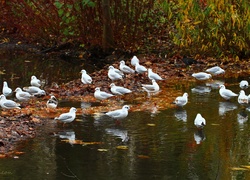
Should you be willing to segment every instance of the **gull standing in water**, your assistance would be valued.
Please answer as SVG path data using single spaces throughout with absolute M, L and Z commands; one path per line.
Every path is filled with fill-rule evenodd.
M 108 93 L 104 91 L 102 91 L 101 92 L 100 87 L 97 87 L 95 88 L 94 97 L 99 100 L 103 100 L 111 97 L 115 95 Z
M 12 94 L 12 89 L 8 87 L 8 85 L 6 81 L 4 81 L 3 84 L 2 92 L 4 96 L 5 94 L 6 97 Z
M 238 97 L 238 103 L 242 105 L 248 105 L 249 99 L 248 101 L 248 96 L 246 95 L 244 90 L 241 90 Z
M 188 93 L 184 93 L 183 96 L 178 96 L 173 103 L 180 107 L 182 107 L 187 104 L 188 100 Z
M 86 70 L 81 70 L 80 74 L 81 73 L 82 74 L 81 77 L 81 82 L 84 84 L 91 84 L 92 82 L 92 78 L 87 74 Z
M 226 100 L 228 100 L 234 97 L 238 96 L 239 95 L 235 93 L 228 89 L 225 89 L 227 88 L 223 85 L 220 85 L 219 93 L 221 96 L 222 97 Z
M 146 92 L 151 93 L 158 92 L 160 89 L 159 85 L 157 83 L 153 78 L 152 80 L 152 84 L 142 84 L 142 87 Z
M 41 87 L 39 86 L 41 86 L 41 82 L 38 78 L 37 80 L 37 77 L 33 75 L 32 77 L 31 75 L 31 81 L 30 82 L 31 86 Z
M 244 80 L 242 80 L 239 84 L 240 88 L 243 89 L 247 89 L 249 85 L 248 81 Z
M 1 95 L 0 96 L 0 106 L 4 109 L 15 109 L 13 108 L 22 109 L 18 106 L 20 106 L 20 104 L 15 102 L 11 100 L 6 99 L 6 98 L 3 94 Z
M 73 107 L 71 107 L 70 111 L 68 113 L 64 113 L 59 116 L 60 117 L 56 117 L 53 119 L 58 120 L 64 122 L 65 125 L 65 123 L 69 123 L 73 121 L 74 121 L 75 117 L 76 117 L 76 113 L 77 109 Z
M 195 120 L 194 121 L 194 125 L 198 128 L 203 128 L 206 124 L 206 120 L 202 117 L 200 113 L 199 112 L 196 116 Z
M 128 110 L 130 109 L 130 106 L 126 105 L 125 105 L 121 108 L 123 109 L 113 110 L 115 111 L 110 111 L 106 113 L 105 114 L 112 118 L 116 119 L 117 120 L 123 119 L 123 118 L 127 117 L 128 114 Z

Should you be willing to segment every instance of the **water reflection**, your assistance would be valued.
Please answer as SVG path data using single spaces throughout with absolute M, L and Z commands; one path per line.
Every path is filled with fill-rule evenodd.
M 199 144 L 206 139 L 204 132 L 204 130 L 202 129 L 197 130 L 194 134 L 194 139 L 196 142 L 196 144 Z
M 196 86 L 196 87 L 191 89 L 192 93 L 202 94 L 209 93 L 211 92 L 211 88 L 206 86 Z
M 187 111 L 184 109 L 177 109 L 174 114 L 178 121 L 179 120 L 185 122 L 187 122 Z
M 219 89 L 220 85 L 223 85 L 225 82 L 221 80 L 212 80 L 214 81 L 207 82 L 206 85 L 207 86 L 212 88 L 213 89 Z
M 59 138 L 63 139 L 67 139 L 68 141 L 67 142 L 72 145 L 74 144 L 76 139 L 75 138 L 75 134 L 74 130 L 64 130 L 66 131 L 62 131 L 58 133 L 59 137 Z
M 105 130 L 107 134 L 110 134 L 119 138 L 123 141 L 121 142 L 127 142 L 129 140 L 128 131 L 124 129 L 112 128 L 106 128 Z
M 248 120 L 248 115 L 246 111 L 244 110 L 240 111 L 237 115 L 237 119 L 239 126 L 240 129 L 243 129 L 245 124 Z
M 223 102 L 219 102 L 219 115 L 221 116 L 226 115 L 224 114 L 230 111 L 234 111 L 233 110 L 237 109 L 237 105 L 235 103 L 227 101 Z

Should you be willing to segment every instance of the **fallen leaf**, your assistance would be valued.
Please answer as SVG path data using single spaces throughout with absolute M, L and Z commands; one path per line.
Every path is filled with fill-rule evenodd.
M 126 146 L 118 146 L 115 148 L 123 150 L 127 150 L 129 148 Z
M 98 149 L 99 152 L 107 152 L 109 150 L 107 149 Z
M 146 155 L 138 155 L 138 158 L 145 159 L 149 159 L 150 157 Z
M 147 125 L 152 127 L 157 125 L 150 123 L 147 124 Z
M 237 167 L 231 167 L 231 170 L 238 171 L 240 171 L 245 170 L 245 171 L 249 169 Z

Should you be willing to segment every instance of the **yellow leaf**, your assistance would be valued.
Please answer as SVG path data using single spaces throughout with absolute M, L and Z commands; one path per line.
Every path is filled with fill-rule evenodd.
M 250 166 L 248 166 L 244 165 L 243 167 L 243 165 L 240 167 L 246 168 L 250 170 Z
M 118 146 L 115 148 L 123 150 L 127 150 L 129 148 L 126 146 Z
M 244 168 L 236 167 L 231 167 L 231 170 L 238 171 L 242 171 L 243 169 L 243 171 L 248 169 Z
M 193 23 L 195 25 L 201 23 L 201 21 L 197 21 Z
M 152 127 L 157 125 L 150 123 L 147 124 L 147 125 Z

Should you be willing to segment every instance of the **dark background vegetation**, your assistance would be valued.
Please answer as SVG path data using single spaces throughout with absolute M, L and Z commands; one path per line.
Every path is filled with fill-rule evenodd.
M 226 0 L 222 1 L 206 0 L 114 0 L 11 0 L 13 1 L 1 0 L 0 23 L 1 30 L 0 32 L 1 44 L 10 43 L 14 37 L 22 43 L 26 43 L 39 45 L 44 52 L 52 51 L 64 45 L 68 45 L 73 49 L 100 49 L 105 52 L 116 50 L 133 53 L 154 53 L 172 56 L 176 54 L 205 57 L 219 57 L 249 58 L 250 30 L 250 4 L 248 0 Z

